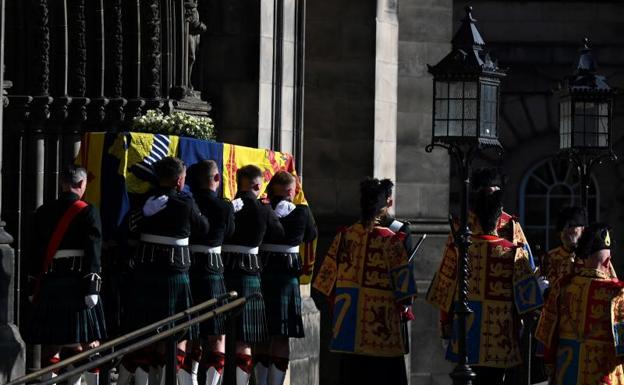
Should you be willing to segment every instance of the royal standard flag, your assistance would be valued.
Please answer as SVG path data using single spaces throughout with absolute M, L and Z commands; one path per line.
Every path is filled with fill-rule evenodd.
M 139 133 L 110 133 L 92 132 L 84 135 L 77 162 L 87 168 L 89 179 L 85 199 L 100 208 L 102 219 L 104 240 L 111 240 L 127 236 L 123 223 L 128 213 L 137 203 L 143 201 L 143 195 L 147 193 L 155 183 L 152 166 L 157 161 L 167 156 L 176 156 L 189 166 L 202 160 L 211 159 L 217 163 L 222 177 L 222 197 L 232 200 L 236 193 L 236 172 L 239 168 L 248 164 L 254 164 L 263 170 L 265 188 L 276 171 L 285 170 L 296 176 L 293 157 L 289 154 L 265 149 L 259 149 L 171 135 Z M 310 282 L 315 260 L 316 241 L 301 245 L 300 252 L 303 262 L 302 285 Z M 307 204 L 299 178 L 297 178 L 297 192 L 294 200 L 294 204 Z

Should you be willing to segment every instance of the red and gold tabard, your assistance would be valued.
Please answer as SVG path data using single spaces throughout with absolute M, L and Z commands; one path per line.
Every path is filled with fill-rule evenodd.
M 563 277 L 553 285 L 551 292 L 543 309 L 535 337 L 547 347 L 544 356 L 545 361 L 554 366 L 555 384 L 562 385 L 624 385 L 624 372 L 621 364 L 624 360 L 624 283 L 597 270 L 585 268 L 581 268 L 574 274 Z
M 575 253 L 571 250 L 564 246 L 561 246 L 549 251 L 543 268 L 546 278 L 552 283 L 564 276 L 574 273 L 577 269 L 582 268 L 582 264 L 575 261 Z M 614 268 L 609 261 L 610 277 L 608 278 L 618 278 Z
M 359 222 L 337 233 L 314 281 L 315 288 L 333 300 L 333 333 L 330 345 L 331 351 L 389 357 L 404 355 L 401 332 L 398 302 L 416 296 L 416 288 L 412 270 L 407 258 L 407 253 L 403 245 L 403 235 L 397 234 L 384 227 L 376 227 L 371 231 L 367 231 Z
M 501 231 L 498 235 L 482 235 L 479 226 L 471 226 L 473 230 L 472 243 L 469 249 L 470 274 L 469 279 L 469 305 L 473 312 L 468 318 L 467 333 L 467 343 L 468 363 L 472 365 L 505 368 L 516 366 L 521 363 L 519 340 L 519 315 L 542 307 L 543 299 L 534 273 L 535 269 L 526 240 L 518 223 L 506 214 L 499 223 Z M 453 241 L 453 237 L 449 236 L 441 264 L 432 282 L 427 295 L 427 301 L 441 310 L 441 321 L 443 329 L 448 329 L 453 324 L 451 337 L 451 342 L 447 351 L 447 359 L 457 362 L 457 328 L 452 315 L 453 305 L 457 298 L 457 283 L 458 251 Z M 502 238 L 504 232 L 510 239 Z
M 549 282 L 553 283 L 563 276 L 574 273 L 575 269 L 575 255 L 573 251 L 564 246 L 560 246 L 549 251 L 542 270 Z

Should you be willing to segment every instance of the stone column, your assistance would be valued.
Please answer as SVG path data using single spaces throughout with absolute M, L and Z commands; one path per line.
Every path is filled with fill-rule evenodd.
M 63 143 L 63 163 L 69 163 L 74 157 L 79 149 L 82 127 L 87 118 L 87 106 L 90 101 L 86 96 L 87 80 L 86 76 L 87 68 L 87 24 L 85 8 L 85 2 L 88 0 L 69 0 L 68 18 L 69 24 L 69 93 L 72 98 L 72 102 L 69 108 L 69 116 L 65 132 Z
M 144 111 L 151 109 L 160 109 L 163 105 L 161 98 L 161 72 L 162 68 L 161 55 L 161 42 L 160 38 L 161 30 L 161 25 L 160 0 L 146 0 L 141 2 L 141 45 L 143 49 L 141 57 L 141 94 L 146 100 Z
M 5 383 L 24 374 L 25 370 L 25 345 L 14 322 L 15 296 L 14 278 L 15 268 L 15 258 L 13 250 L 10 245 L 14 240 L 4 229 L 5 223 L 0 220 L 0 363 L 0 382 Z M 0 69 L 4 67 L 5 8 L 5 0 L 0 0 Z M 0 109 L 0 160 L 2 149 L 3 109 L 8 101 L 3 92 L 3 100 Z M 0 84 L 4 90 L 4 71 L 0 70 Z M 0 213 L 2 208 L 0 199 Z
M 141 114 L 141 109 L 145 103 L 141 96 L 141 54 L 142 50 L 141 37 L 141 23 L 140 0 L 123 0 L 123 7 L 124 47 L 126 47 L 123 57 L 124 62 L 123 66 L 124 76 L 124 80 L 123 84 L 124 92 L 128 99 L 128 103 L 125 112 L 125 117 L 126 125 L 131 125 L 132 119 Z
M 107 33 L 106 48 L 105 95 L 110 99 L 107 108 L 105 124 L 107 131 L 120 131 L 122 123 L 124 119 L 124 108 L 127 103 L 126 99 L 122 97 L 123 93 L 123 60 L 124 50 L 123 39 L 122 0 L 110 0 L 105 3 L 106 8 L 105 13 L 105 29 Z
M 427 385 L 452 383 L 448 375 L 453 368 L 445 361 L 438 330 L 438 312 L 425 302 L 425 296 L 430 282 L 439 264 L 449 229 L 447 218 L 449 210 L 449 156 L 444 150 L 437 150 L 429 154 L 423 149 L 431 142 L 432 122 L 432 80 L 427 71 L 426 64 L 435 64 L 449 52 L 452 29 L 452 12 L 453 2 L 449 0 L 436 1 L 426 0 L 400 0 L 399 5 L 399 36 L 398 111 L 396 161 L 396 216 L 411 221 L 412 232 L 418 235 L 425 233 L 429 235 L 417 257 L 415 270 L 419 295 L 413 307 L 417 319 L 412 322 L 411 335 L 412 339 L 411 354 L 411 384 Z
M 87 107 L 87 130 L 94 131 L 100 130 L 102 124 L 105 119 L 105 108 L 109 101 L 104 95 L 105 70 L 104 5 L 103 0 L 87 0 L 86 5 L 87 35 L 87 43 L 89 48 L 87 52 L 87 95 L 90 99 L 90 103 Z

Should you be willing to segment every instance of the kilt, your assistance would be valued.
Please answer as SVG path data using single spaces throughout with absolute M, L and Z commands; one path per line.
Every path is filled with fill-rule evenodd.
M 289 337 L 300 338 L 305 337 L 302 317 L 300 288 L 299 283 L 300 263 L 289 263 L 293 261 L 300 262 L 299 253 L 260 252 L 264 267 L 262 273 L 262 290 L 266 307 L 269 335 L 279 335 Z
M 254 264 L 248 262 L 255 257 L 255 255 L 227 252 L 223 252 L 223 256 L 225 268 L 225 282 L 228 290 L 237 292 L 239 297 L 248 297 L 254 294 L 261 293 L 261 282 L 259 269 L 246 269 L 245 266 L 254 266 Z M 234 324 L 236 336 L 236 340 L 251 344 L 268 340 L 268 334 L 265 304 L 262 296 L 251 298 L 243 307 L 239 315 L 235 315 Z
M 64 272 L 58 271 L 44 275 L 38 296 L 33 305 L 24 334 L 26 342 L 30 344 L 55 345 L 62 345 L 91 342 L 97 340 L 101 340 L 107 337 L 102 301 L 100 300 L 96 306 L 89 308 L 85 305 L 86 284 L 83 278 L 84 274 L 78 271 L 70 271 Z
M 193 253 L 191 258 L 192 262 L 189 275 L 190 275 L 191 292 L 195 303 L 198 304 L 217 297 L 226 293 L 226 287 L 222 269 L 216 269 L 212 267 L 209 261 L 222 258 L 219 253 Z M 214 317 L 200 324 L 199 337 L 216 336 L 225 334 L 225 323 L 226 319 L 224 314 L 219 314 Z
M 125 312 L 125 331 L 129 332 L 137 329 L 185 310 L 192 306 L 192 298 L 188 273 L 182 272 L 153 269 L 144 269 L 140 266 L 133 271 L 130 285 L 132 290 L 127 301 L 127 308 Z M 197 338 L 199 328 L 195 324 L 178 337 L 181 340 L 187 338 L 192 339 Z M 175 323 L 179 324 L 188 321 L 190 318 L 182 318 Z

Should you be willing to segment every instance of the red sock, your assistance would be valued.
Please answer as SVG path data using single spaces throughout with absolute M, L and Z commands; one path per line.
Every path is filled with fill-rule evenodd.
M 176 371 L 178 371 L 182 368 L 187 371 L 190 372 L 190 362 L 187 368 L 186 364 L 185 366 L 186 360 L 186 352 L 180 349 L 178 349 L 176 354 L 177 362 Z
M 246 373 L 251 374 L 253 367 L 253 360 L 251 356 L 246 354 L 238 353 L 237 352 L 235 362 L 237 367 L 238 367 Z
M 222 374 L 225 364 L 225 354 L 217 351 L 211 352 L 207 354 L 205 358 L 204 365 L 205 369 L 212 367 L 214 367 L 216 371 L 220 374 Z
M 273 363 L 277 369 L 283 372 L 286 372 L 288 368 L 289 363 L 289 359 L 288 358 L 276 357 L 271 357 L 271 363 Z
M 50 356 L 42 358 L 42 367 L 47 367 L 56 364 L 61 361 L 60 357 L 56 356 L 56 354 Z M 51 373 L 58 374 L 58 370 L 55 370 Z

